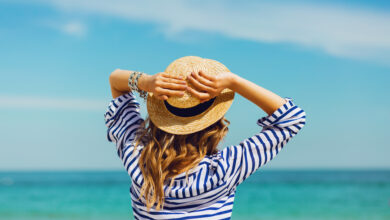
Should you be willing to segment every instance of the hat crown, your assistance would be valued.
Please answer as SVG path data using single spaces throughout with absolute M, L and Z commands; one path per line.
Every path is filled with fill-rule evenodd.
M 187 92 L 183 97 L 173 96 L 169 97 L 168 100 L 163 100 L 155 98 L 152 93 L 148 93 L 147 104 L 147 109 L 151 122 L 160 129 L 169 133 L 181 135 L 187 135 L 201 130 L 211 125 L 222 118 L 232 104 L 235 92 L 226 87 L 219 95 L 208 101 L 200 104 L 200 100 Z M 230 72 L 225 66 L 217 61 L 194 56 L 187 56 L 178 59 L 171 63 L 165 70 L 166 73 L 178 76 L 183 76 L 187 81 L 187 75 L 191 72 L 196 72 L 201 70 L 210 75 L 217 75 L 223 72 Z M 190 82 L 189 86 L 193 86 Z
M 210 59 L 203 58 L 196 56 L 186 56 L 178 59 L 174 61 L 168 66 L 164 72 L 170 75 L 181 76 L 188 82 L 187 76 L 192 72 L 198 72 L 201 70 L 205 73 L 211 75 L 217 75 L 223 72 L 227 72 L 230 70 L 221 63 L 217 61 Z M 171 105 L 178 108 L 190 108 L 200 104 L 200 100 L 187 91 L 186 91 L 182 97 L 176 96 L 170 96 L 167 101 Z M 193 88 L 196 89 L 192 84 L 188 83 L 188 87 L 189 86 Z

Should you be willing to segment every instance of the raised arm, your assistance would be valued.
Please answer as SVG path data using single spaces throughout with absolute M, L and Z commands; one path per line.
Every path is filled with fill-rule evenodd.
M 197 88 L 197 90 L 191 89 L 189 86 L 188 90 L 203 101 L 206 101 L 218 95 L 224 88 L 229 88 L 238 93 L 258 106 L 270 115 L 277 109 L 281 106 L 286 103 L 286 100 L 272 92 L 266 89 L 231 72 L 227 72 L 220 74 L 216 76 L 212 76 L 204 73 L 201 70 L 198 74 L 194 72 L 189 75 L 189 79 L 192 84 Z
M 191 92 L 202 100 L 206 100 L 212 98 L 225 88 L 229 88 L 251 101 L 265 111 L 268 115 L 257 120 L 257 124 L 263 128 L 260 132 L 242 141 L 237 145 L 227 147 L 221 151 L 222 160 L 214 177 L 214 182 L 218 181 L 222 181 L 227 183 L 229 190 L 233 190 L 242 182 L 252 174 L 259 168 L 275 157 L 289 140 L 299 132 L 305 124 L 306 119 L 306 115 L 304 111 L 292 102 L 292 98 L 283 98 L 261 87 L 230 72 L 221 74 L 213 77 L 200 72 L 200 74 L 193 73 L 189 78 L 191 82 L 197 89 L 188 88 Z
M 140 114 L 140 104 L 135 98 L 135 96 L 128 86 L 128 79 L 132 71 L 117 69 L 110 74 L 109 79 L 113 100 L 110 102 L 106 112 L 104 115 L 107 128 L 107 140 L 116 144 L 119 156 L 123 159 L 124 151 L 134 138 L 135 132 L 140 126 L 143 121 L 143 119 Z M 177 78 L 171 77 L 165 73 L 161 72 L 153 75 L 144 74 L 139 78 L 138 85 L 139 89 L 149 92 L 153 92 L 156 97 L 160 99 L 166 99 L 171 95 L 178 95 L 182 94 L 186 87 L 186 82 Z

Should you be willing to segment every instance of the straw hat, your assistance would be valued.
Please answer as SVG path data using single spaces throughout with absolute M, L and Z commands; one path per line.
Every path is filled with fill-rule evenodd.
M 223 117 L 232 104 L 234 97 L 234 92 L 226 87 L 217 97 L 205 102 L 201 103 L 199 99 L 186 91 L 183 97 L 173 96 L 170 97 L 166 100 L 160 100 L 153 96 L 153 93 L 149 93 L 147 99 L 147 111 L 152 122 L 159 128 L 164 131 L 169 133 L 182 135 L 187 134 L 194 133 L 208 127 Z M 183 76 L 187 81 L 187 74 L 193 71 L 197 72 L 200 70 L 207 74 L 213 75 L 217 75 L 223 72 L 230 72 L 227 67 L 217 61 L 211 59 L 207 59 L 195 56 L 185 56 L 174 61 L 166 68 L 165 73 L 178 76 Z M 194 88 L 192 84 L 188 83 L 188 86 Z

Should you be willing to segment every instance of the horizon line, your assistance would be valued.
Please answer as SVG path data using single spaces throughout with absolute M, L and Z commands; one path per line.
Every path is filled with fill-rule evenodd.
M 341 168 L 265 168 L 257 170 L 257 172 L 266 171 L 390 171 L 390 168 L 385 167 L 353 168 L 339 167 Z M 4 173 L 19 172 L 21 173 L 26 172 L 24 173 L 31 172 L 31 173 L 38 172 L 48 172 L 46 173 L 53 172 L 125 172 L 125 170 L 119 169 L 50 169 L 16 169 L 4 170 L 0 169 L 0 173 Z

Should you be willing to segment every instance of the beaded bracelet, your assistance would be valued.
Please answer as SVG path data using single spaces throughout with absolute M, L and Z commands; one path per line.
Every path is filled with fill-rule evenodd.
M 130 75 L 128 80 L 128 84 L 129 88 L 133 91 L 135 90 L 136 92 L 137 88 L 134 87 L 134 83 L 133 80 L 134 82 L 134 77 L 137 73 L 137 71 L 133 71 Z
M 137 91 L 139 92 L 141 98 L 146 99 L 147 95 L 147 92 L 143 90 L 140 90 L 138 86 L 138 80 L 141 76 L 141 75 L 145 74 L 143 72 L 139 72 L 139 73 L 136 78 L 135 80 L 135 84 L 134 82 L 136 89 L 137 87 Z
M 138 86 L 138 80 L 142 74 L 144 74 L 143 72 L 135 71 L 133 71 L 130 75 L 128 80 L 128 84 L 129 88 L 133 91 L 135 91 L 139 92 L 141 98 L 145 99 L 146 101 L 147 96 L 147 92 L 139 89 Z M 134 78 L 135 76 L 135 80 Z
M 135 84 L 136 77 L 140 74 L 139 73 L 138 71 L 134 71 L 130 74 L 128 84 L 129 88 L 133 91 L 138 91 L 138 88 Z

